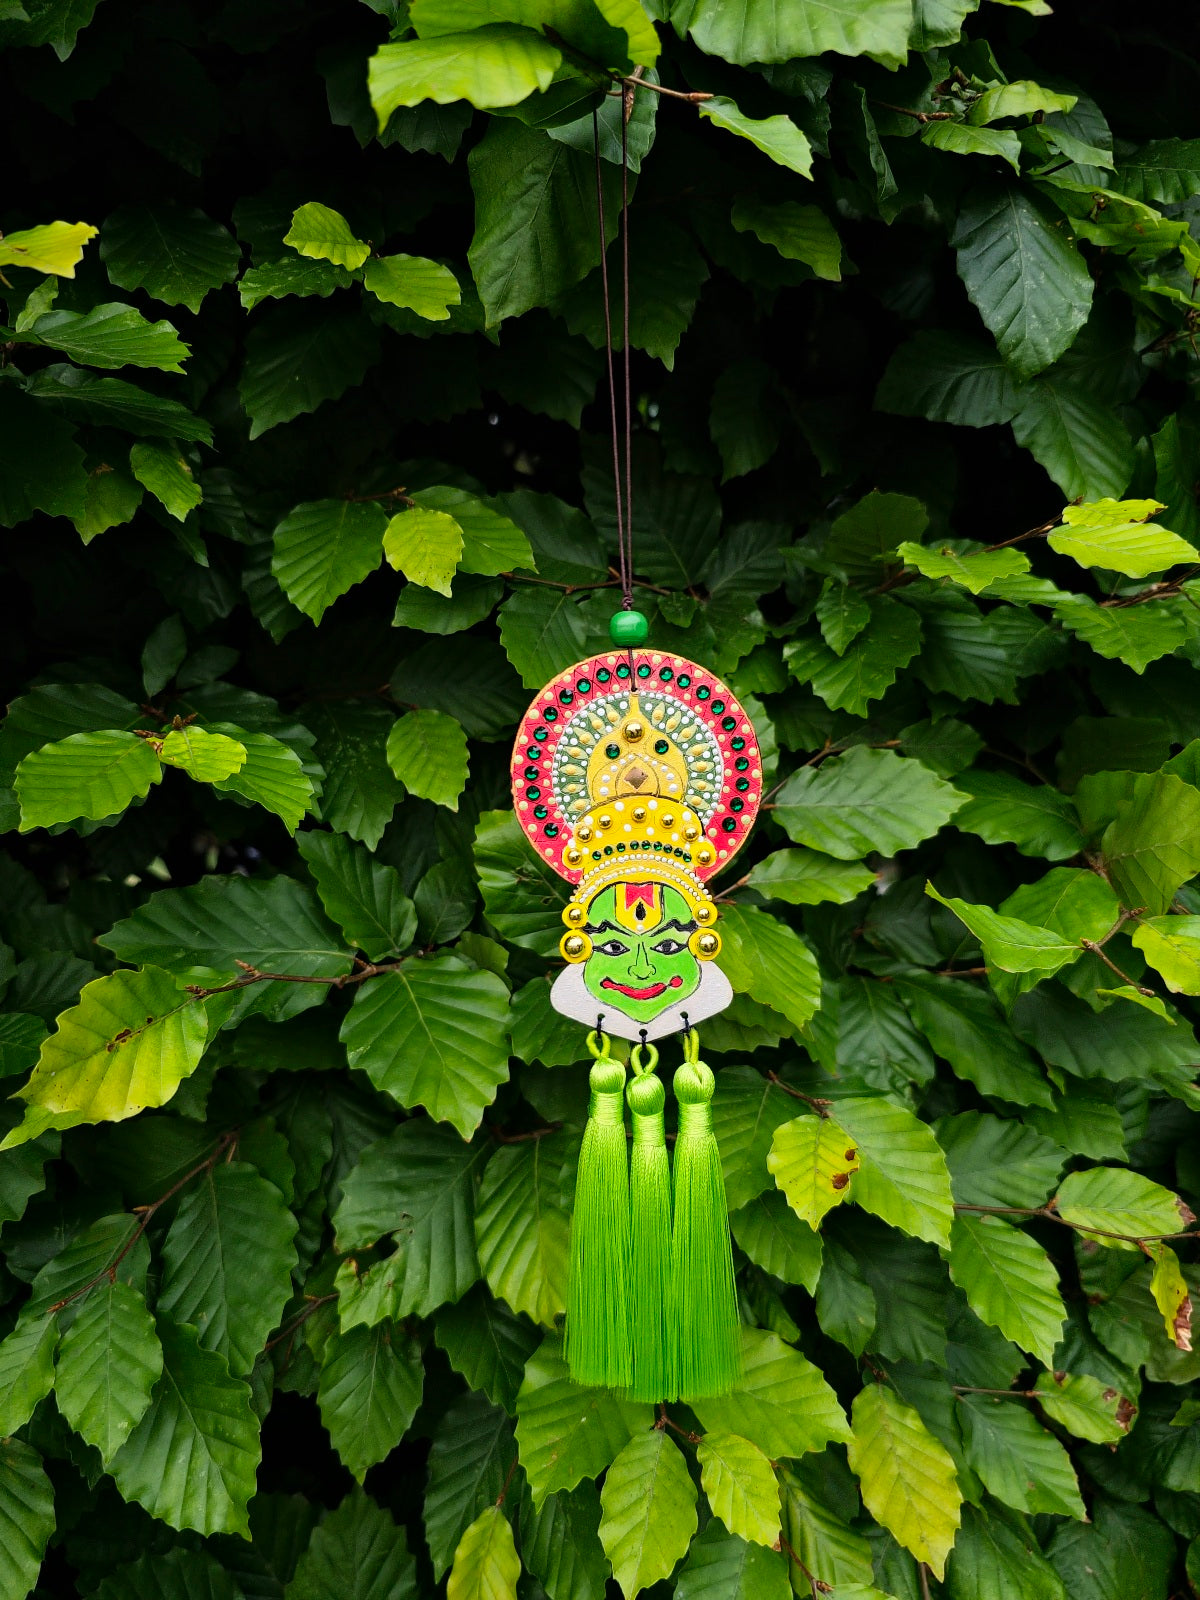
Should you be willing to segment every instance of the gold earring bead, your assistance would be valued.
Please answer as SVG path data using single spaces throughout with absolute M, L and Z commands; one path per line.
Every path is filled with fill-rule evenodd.
M 585 911 L 583 907 L 577 904 L 572 904 L 567 907 L 563 914 L 564 920 L 573 926 L 577 925 L 583 921 L 585 916 Z
M 710 905 L 706 903 L 701 903 L 695 907 L 694 915 L 697 921 L 701 923 L 708 923 L 712 921 L 714 916 L 714 908 Z
M 721 944 L 720 938 L 715 932 L 707 931 L 699 935 L 696 941 L 696 952 L 703 959 L 712 959 L 718 954 Z
M 565 936 L 562 942 L 562 952 L 569 961 L 579 961 L 584 957 L 589 941 L 582 935 L 577 933 Z

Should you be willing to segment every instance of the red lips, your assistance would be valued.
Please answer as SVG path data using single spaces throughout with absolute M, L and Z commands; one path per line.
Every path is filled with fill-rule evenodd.
M 683 981 L 679 976 L 674 976 L 666 983 L 658 983 L 642 988 L 617 983 L 606 977 L 601 981 L 601 987 L 619 992 L 628 998 L 639 1001 L 653 1000 L 659 997 L 669 988 L 680 988 Z

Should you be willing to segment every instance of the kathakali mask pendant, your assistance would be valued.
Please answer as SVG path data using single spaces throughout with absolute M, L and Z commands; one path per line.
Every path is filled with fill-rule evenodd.
M 512 775 L 516 812 L 534 850 L 573 886 L 560 948 L 567 965 L 552 985 L 552 1006 L 589 1029 L 592 1097 L 576 1192 L 566 1333 L 567 1356 L 576 1381 L 621 1388 L 642 1399 L 694 1398 L 727 1391 L 738 1375 L 740 1338 L 723 1185 L 710 1114 L 714 1075 L 698 1056 L 697 1024 L 725 1009 L 733 994 L 719 964 L 718 909 L 705 885 L 744 844 L 762 797 L 761 761 L 753 723 L 725 685 L 711 673 L 674 654 L 637 647 L 597 655 L 558 675 L 529 706 L 514 748 Z M 653 1041 L 680 1033 L 686 1058 L 673 1079 L 679 1114 L 672 1174 L 663 1129 L 664 1088 L 655 1073 L 658 1056 Z M 607 1045 L 612 1036 L 631 1041 L 632 1079 Z M 632 1117 L 632 1156 L 625 1128 L 625 1101 Z

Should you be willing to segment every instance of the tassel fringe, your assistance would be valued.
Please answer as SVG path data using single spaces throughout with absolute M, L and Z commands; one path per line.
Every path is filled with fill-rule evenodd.
M 589 1117 L 580 1155 L 571 1232 L 571 1251 L 564 1350 L 573 1379 L 580 1384 L 613 1388 L 626 1388 L 633 1379 L 632 1349 L 628 1283 L 630 1252 L 629 1167 L 624 1116 L 625 1066 L 601 1052 L 591 1068 Z M 605 1050 L 603 1038 L 593 1049 Z
M 629 1290 L 632 1327 L 633 1380 L 629 1390 L 631 1399 L 655 1402 L 668 1396 L 675 1386 L 668 1329 L 668 1308 L 671 1242 L 671 1176 L 664 1131 L 665 1088 L 654 1073 L 658 1052 L 641 1072 L 638 1046 L 633 1053 L 635 1073 L 627 1088 L 633 1131 L 630 1170 L 631 1221 L 631 1260 Z

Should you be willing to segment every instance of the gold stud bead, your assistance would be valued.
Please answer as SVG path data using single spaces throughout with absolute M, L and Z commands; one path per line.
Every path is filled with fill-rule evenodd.
M 714 852 L 710 845 L 704 844 L 699 847 L 696 852 L 696 857 L 699 864 L 704 865 L 711 863 L 714 859 Z
M 711 959 L 718 954 L 721 942 L 719 936 L 714 932 L 709 931 L 700 934 L 696 941 L 697 953 L 703 958 Z
M 673 827 L 675 823 L 675 818 L 673 814 L 667 813 L 662 816 L 661 821 L 664 827 Z
M 579 829 L 576 836 L 580 841 L 585 843 L 591 840 L 592 836 L 592 831 L 589 825 Z
M 635 822 L 642 822 L 646 819 L 647 812 L 645 806 L 636 806 L 632 813 L 632 817 Z
M 635 720 L 631 720 L 624 728 L 624 736 L 627 741 L 635 743 L 644 737 L 645 730 L 643 724 Z
M 687 840 L 694 841 L 699 835 L 699 828 L 694 824 L 688 824 L 684 829 L 684 835 Z
M 602 829 L 607 829 L 611 827 L 613 819 L 611 815 L 604 813 L 599 816 L 597 820 L 598 827 Z
M 573 846 L 569 846 L 564 853 L 564 862 L 570 867 L 576 867 L 583 861 L 583 853 L 577 848 Z

